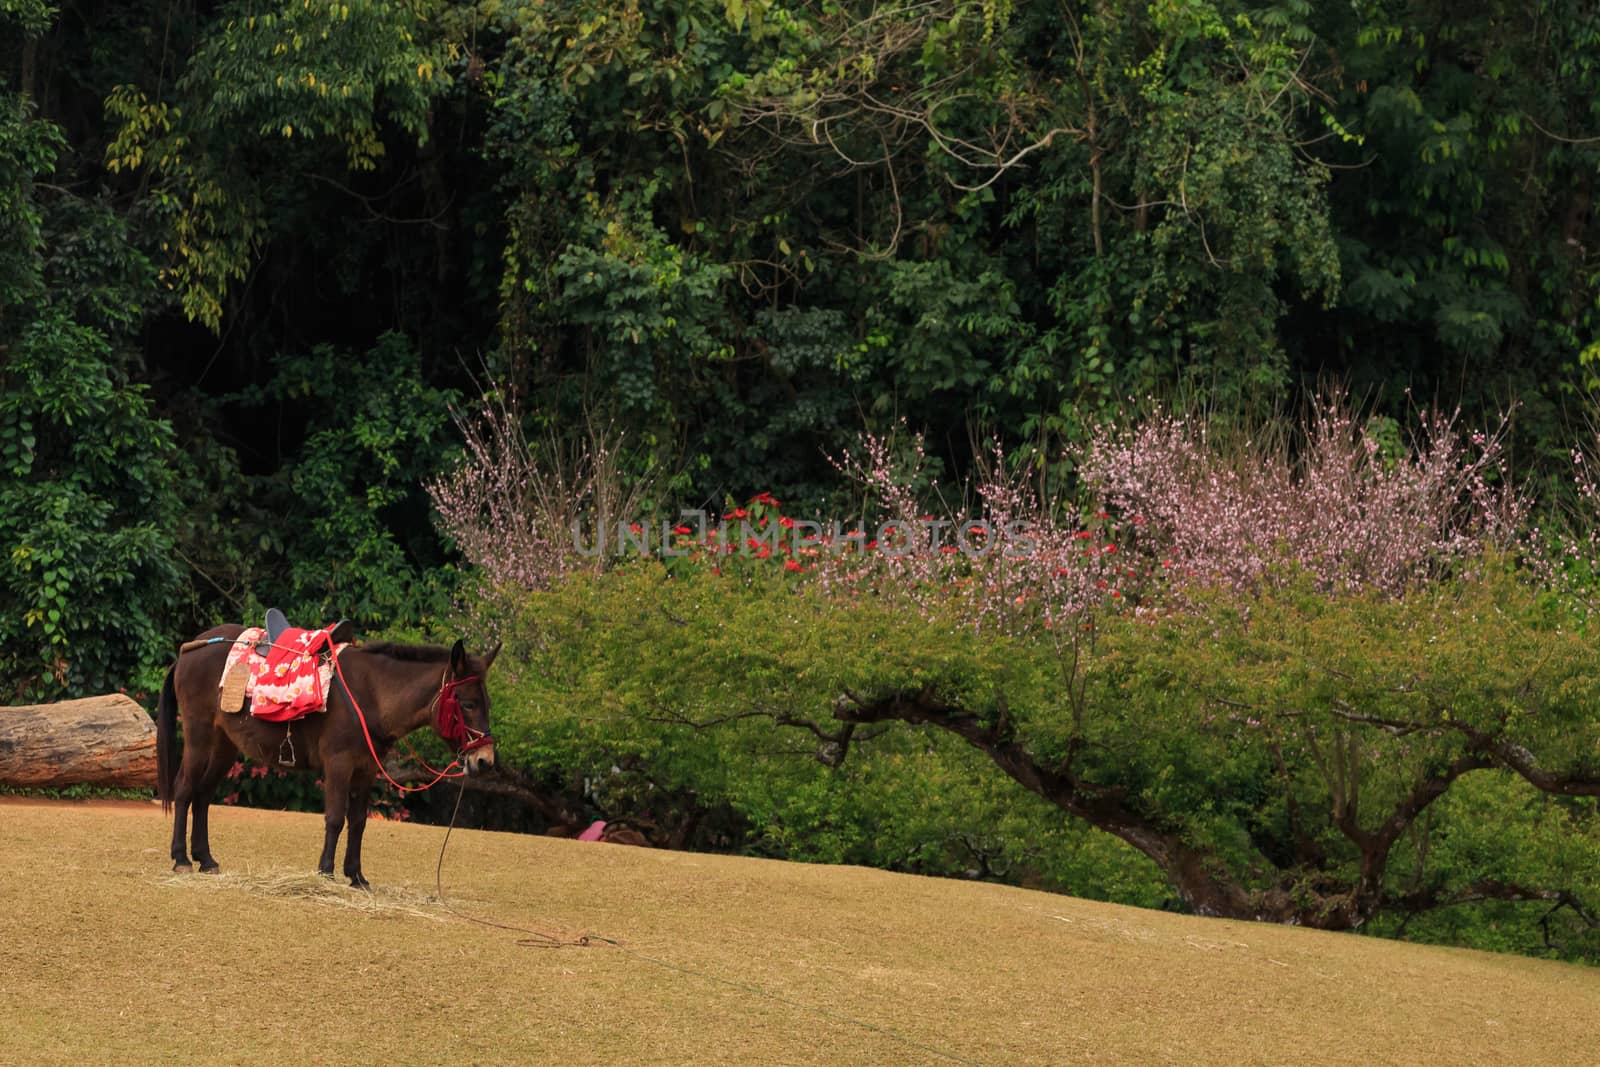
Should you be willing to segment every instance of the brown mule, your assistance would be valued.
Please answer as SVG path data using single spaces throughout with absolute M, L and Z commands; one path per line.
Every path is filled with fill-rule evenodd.
M 164 681 L 157 716 L 158 793 L 166 810 L 175 810 L 171 853 L 176 871 L 192 870 L 184 833 L 192 811 L 191 853 L 203 872 L 219 869 L 209 849 L 208 810 L 217 788 L 240 752 L 262 763 L 322 773 L 325 798 L 325 841 L 317 869 L 331 878 L 338 839 L 347 822 L 349 829 L 343 871 L 354 887 L 368 886 L 361 870 L 361 846 L 371 789 L 380 770 L 356 712 L 336 679 L 325 710 L 288 723 L 265 722 L 247 713 L 225 713 L 220 709 L 219 683 L 231 643 L 244 629 L 232 624 L 209 630 L 196 640 L 218 639 L 216 643 L 182 653 Z M 397 740 L 432 721 L 445 693 L 459 699 L 460 717 L 454 733 L 472 739 L 460 756 L 469 774 L 494 765 L 486 676 L 500 647 L 481 657 L 468 655 L 461 640 L 451 648 L 381 643 L 346 648 L 339 656 L 340 672 L 364 718 L 378 759 L 382 759 Z M 178 761 L 176 723 L 182 715 L 182 759 Z

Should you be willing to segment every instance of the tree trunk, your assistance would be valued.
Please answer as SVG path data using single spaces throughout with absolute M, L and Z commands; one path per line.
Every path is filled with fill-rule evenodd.
M 147 711 L 125 695 L 113 694 L 43 705 L 0 708 L 0 784 L 28 788 L 59 788 L 82 784 L 122 788 L 152 787 L 156 777 L 156 728 Z
M 1006 774 L 1030 791 L 1101 830 L 1114 835 L 1152 859 L 1196 915 L 1300 925 L 1323 929 L 1343 930 L 1357 928 L 1376 907 L 1378 897 L 1362 897 L 1357 886 L 1335 885 L 1293 893 L 1284 883 L 1255 893 L 1231 875 L 1215 856 L 1187 844 L 1179 835 L 1132 809 L 1115 790 L 1087 785 L 1075 779 L 1066 769 L 1044 767 L 999 725 L 990 725 L 965 709 L 945 704 L 928 691 L 894 694 L 864 702 L 845 694 L 834 706 L 834 717 L 846 723 L 873 723 L 896 719 L 910 723 L 926 723 L 956 734 L 984 753 Z

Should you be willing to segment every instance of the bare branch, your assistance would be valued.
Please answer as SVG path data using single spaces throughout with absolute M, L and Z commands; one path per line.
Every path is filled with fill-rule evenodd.
M 1600 143 L 1600 136 L 1595 136 L 1576 138 L 1561 135 L 1548 130 L 1530 115 L 1525 113 L 1525 117 L 1539 132 L 1552 139 L 1564 143 L 1578 145 Z
M 1567 889 L 1549 889 L 1485 879 L 1448 894 L 1442 893 L 1435 887 L 1386 898 L 1386 906 L 1414 914 L 1434 909 L 1495 900 L 1515 902 L 1552 902 L 1559 908 L 1568 907 L 1590 928 L 1600 927 L 1600 916 L 1573 892 Z

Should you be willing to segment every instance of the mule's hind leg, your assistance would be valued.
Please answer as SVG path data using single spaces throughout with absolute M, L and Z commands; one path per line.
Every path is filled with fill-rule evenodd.
M 193 790 L 189 759 L 186 751 L 182 766 L 176 776 L 173 799 L 174 825 L 171 847 L 171 856 L 174 862 L 173 870 L 177 872 L 189 872 L 193 870 L 185 845 L 186 830 L 188 826 L 190 805 Z
M 173 794 L 174 824 L 171 851 L 175 871 L 186 872 L 193 870 L 185 842 L 192 802 L 195 796 L 197 783 L 202 780 L 207 769 L 214 731 L 210 724 L 186 718 L 180 767 L 175 778 Z
M 226 733 L 218 729 L 213 736 L 204 770 L 194 786 L 192 801 L 193 822 L 192 826 L 191 851 L 202 872 L 215 872 L 220 868 L 209 850 L 208 813 L 217 788 L 238 756 L 238 750 Z

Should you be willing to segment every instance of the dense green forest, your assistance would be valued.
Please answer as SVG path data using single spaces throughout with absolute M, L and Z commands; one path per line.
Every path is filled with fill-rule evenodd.
M 1594 560 L 1578 542 L 1527 563 L 1560 516 L 1588 500 L 1573 453 L 1588 450 L 1600 380 L 1600 6 L 1572 1 L 440 0 L 113 3 L 0 0 L 0 683 L 9 702 L 126 688 L 152 692 L 178 640 L 275 603 L 302 619 L 355 618 L 367 632 L 504 637 L 524 668 L 510 688 L 527 714 L 510 737 L 520 769 L 549 783 L 589 778 L 590 806 L 638 814 L 646 806 L 673 842 L 1010 879 L 1149 904 L 1596 957 L 1594 719 L 1581 646 L 1584 613 L 1549 590 L 1583 588 Z M 1414 444 L 1451 470 L 1450 499 L 1430 497 L 1449 536 L 1388 574 L 1294 544 L 1301 584 L 1218 563 L 1226 594 L 1303 635 L 1302 652 L 1258 645 L 1238 606 L 1185 599 L 1205 634 L 1105 621 L 1121 683 L 1060 667 L 1059 614 L 995 626 L 988 609 L 919 606 L 908 630 L 870 613 L 848 623 L 879 637 L 850 652 L 795 632 L 765 646 L 687 627 L 704 655 L 643 656 L 581 603 L 639 611 L 660 651 L 677 639 L 654 628 L 679 600 L 753 628 L 809 565 L 752 582 L 725 602 L 668 565 L 674 593 L 551 581 L 566 564 L 495 570 L 493 545 L 474 540 L 474 474 L 526 504 L 528 479 L 567 495 L 497 517 L 501 531 L 538 515 L 544 539 L 502 548 L 523 561 L 550 548 L 552 530 L 582 515 L 671 521 L 683 507 L 717 515 L 765 494 L 786 516 L 862 515 L 863 494 L 928 498 L 934 484 L 991 486 L 989 464 L 1054 511 L 1140 524 L 1158 511 L 1148 483 L 1118 482 L 1104 432 L 1136 411 L 1199 412 L 1243 441 L 1255 429 L 1315 453 L 1318 398 L 1346 393 L 1359 412 L 1337 423 L 1392 470 L 1410 470 L 1414 433 L 1459 434 L 1493 463 Z M 1322 708 L 1266 741 L 1196 740 L 1173 678 L 1216 679 L 1250 708 L 1278 701 L 1293 676 Z M 1390 707 L 1376 678 L 1392 666 L 1346 663 L 1353 690 L 1298 676 L 1333 634 L 1404 649 L 1460 706 Z M 1489 594 L 1545 672 L 1537 682 L 1495 673 L 1497 638 L 1479 625 Z M 1096 685 L 1104 702 L 1141 700 L 1166 727 L 1082 728 Z M 865 694 L 835 721 L 769 709 L 719 729 L 721 717 L 776 699 L 810 707 L 842 690 Z M 1161 573 L 1177 551 L 1128 528 L 1087 530 Z M 1363 829 L 1356 807 L 1357 748 L 1383 770 L 1367 789 L 1393 818 Z M 1525 487 L 1513 538 L 1482 491 Z M 1416 640 L 1427 619 L 1471 620 L 1446 634 L 1457 663 Z M 873 471 L 845 460 L 864 431 L 889 457 Z M 1132 602 L 1146 571 L 1109 576 Z

